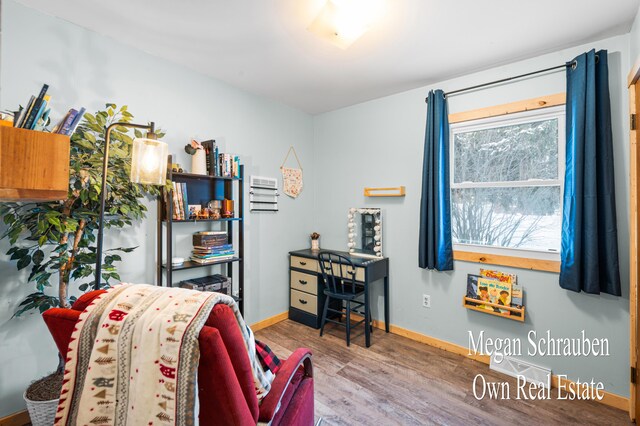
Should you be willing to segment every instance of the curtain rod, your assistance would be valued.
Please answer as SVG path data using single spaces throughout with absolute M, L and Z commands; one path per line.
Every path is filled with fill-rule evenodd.
M 451 95 L 467 91 L 484 87 L 501 83 L 530 76 L 533 75 L 564 68 L 571 66 L 575 66 L 577 63 L 575 60 L 565 64 L 552 67 L 531 72 L 515 76 L 493 81 L 452 91 L 444 93 L 444 97 Z M 429 97 L 425 98 L 425 102 L 428 102 L 428 98 Z

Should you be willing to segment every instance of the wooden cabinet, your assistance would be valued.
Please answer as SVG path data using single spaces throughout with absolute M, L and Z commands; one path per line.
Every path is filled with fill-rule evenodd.
M 0 201 L 52 201 L 66 199 L 68 194 L 69 180 L 70 136 L 42 132 L 10 127 L 0 126 Z

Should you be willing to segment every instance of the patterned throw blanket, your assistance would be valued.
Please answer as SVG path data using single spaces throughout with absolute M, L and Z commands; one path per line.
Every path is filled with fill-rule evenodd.
M 257 396 L 260 401 L 270 389 L 269 378 L 256 358 L 254 337 L 241 316 L 233 299 L 223 294 L 201 292 L 177 288 L 166 288 L 148 285 L 123 284 L 115 287 L 95 299 L 81 315 L 71 338 L 65 368 L 65 375 L 55 425 L 194 425 L 197 420 L 195 410 L 197 369 L 199 361 L 198 335 L 215 304 L 227 304 L 233 309 L 245 342 L 253 371 Z

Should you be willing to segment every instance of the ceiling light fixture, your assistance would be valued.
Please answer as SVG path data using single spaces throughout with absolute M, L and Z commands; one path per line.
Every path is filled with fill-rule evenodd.
M 328 40 L 337 46 L 343 49 L 347 48 L 363 35 L 370 27 L 384 15 L 385 9 L 385 0 L 327 0 L 325 4 L 314 21 L 310 25 L 308 30 L 317 35 Z

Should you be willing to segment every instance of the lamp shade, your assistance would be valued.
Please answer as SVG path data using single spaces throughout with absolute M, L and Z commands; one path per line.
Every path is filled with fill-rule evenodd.
M 151 139 L 143 138 L 137 138 L 133 140 L 132 162 L 130 178 L 131 182 L 152 185 L 164 185 L 166 178 L 167 169 L 168 147 L 166 143 Z

